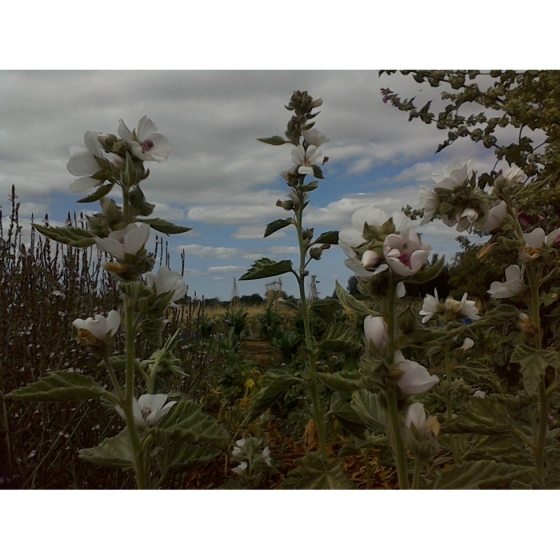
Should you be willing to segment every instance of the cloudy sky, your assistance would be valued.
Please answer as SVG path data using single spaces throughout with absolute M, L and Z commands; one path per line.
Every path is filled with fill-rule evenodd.
M 131 129 L 146 114 L 171 141 L 171 155 L 165 164 L 150 163 L 151 173 L 143 188 L 149 201 L 158 204 L 154 215 L 194 228 L 190 233 L 168 238 L 173 268 L 180 269 L 180 254 L 184 250 L 190 293 L 229 300 L 233 284 L 255 260 L 264 256 L 277 260 L 297 258 L 295 234 L 289 227 L 263 240 L 265 224 L 288 215 L 274 204 L 289 192 L 279 173 L 291 165 L 290 146 L 271 147 L 255 139 L 282 133 L 291 114 L 283 108 L 294 90 L 304 90 L 325 100 L 315 127 L 331 139 L 322 152 L 330 158 L 324 169 L 325 179 L 312 194 L 305 224 L 319 232 L 341 228 L 359 206 L 374 203 L 389 213 L 407 204 L 419 205 L 418 186 L 431 184 L 431 174 L 456 159 L 476 158 L 476 169 L 486 171 L 494 165 L 492 154 L 465 139 L 435 156 L 437 145 L 447 137 L 445 131 L 407 120 L 407 115 L 382 102 L 380 87 L 388 87 L 419 102 L 438 98 L 438 91 L 400 75 L 378 77 L 377 68 L 538 67 L 523 57 L 523 42 L 515 42 L 497 61 L 479 40 L 450 45 L 449 26 L 461 21 L 447 3 L 431 0 L 412 18 L 384 4 L 365 14 L 362 3 L 348 2 L 345 10 L 319 10 L 303 14 L 301 3 L 289 0 L 262 10 L 262 4 L 249 0 L 189 9 L 189 25 L 184 18 L 172 18 L 164 0 L 147 17 L 144 12 L 100 0 L 94 10 L 73 6 L 70 12 L 59 1 L 34 7 L 34 17 L 28 19 L 25 4 L 10 6 L 6 21 L 26 21 L 24 26 L 11 25 L 0 36 L 0 202 L 6 215 L 11 184 L 16 186 L 22 222 L 41 221 L 47 212 L 52 223 L 62 222 L 69 211 L 97 212 L 96 204 L 78 205 L 68 187 L 74 178 L 66 171 L 70 146 L 82 146 L 85 131 L 116 133 L 121 117 Z M 336 279 L 345 285 L 351 273 L 345 268 L 343 251 L 334 246 L 310 271 L 318 277 L 321 296 L 331 295 Z M 457 251 L 456 231 L 431 223 L 420 230 L 437 253 L 450 257 Z M 512 30 L 505 13 L 484 3 L 486 17 Z M 238 283 L 240 294 L 264 293 L 265 280 Z M 286 276 L 284 286 L 289 293 L 296 291 L 293 279 Z M 54 3 L 67 17 L 54 18 Z M 546 47 L 539 31 L 541 51 Z
M 389 213 L 407 204 L 419 206 L 418 186 L 432 184 L 431 175 L 455 159 L 465 160 L 476 157 L 478 170 L 488 170 L 493 164 L 491 153 L 465 140 L 435 156 L 437 145 L 446 137 L 445 132 L 418 122 L 408 123 L 407 115 L 383 103 L 379 88 L 386 87 L 418 99 L 438 96 L 437 92 L 402 75 L 379 76 L 377 71 L 23 71 L 0 71 L 0 199 L 6 210 L 11 184 L 16 186 L 22 221 L 28 224 L 32 215 L 40 222 L 47 212 L 52 223 L 62 222 L 68 211 L 97 212 L 99 204 L 78 205 L 68 186 L 74 179 L 66 169 L 70 146 L 83 146 L 84 131 L 116 133 L 120 117 L 132 129 L 145 114 L 171 142 L 171 153 L 166 163 L 150 163 L 151 174 L 143 189 L 149 201 L 157 204 L 154 215 L 194 229 L 190 233 L 169 237 L 172 268 L 180 269 L 179 255 L 184 250 L 190 293 L 229 300 L 234 278 L 239 278 L 255 260 L 265 256 L 276 260 L 296 258 L 296 237 L 289 227 L 263 240 L 266 223 L 289 215 L 274 204 L 289 192 L 278 172 L 291 166 L 291 145 L 276 147 L 257 142 L 256 138 L 282 134 L 292 113 L 284 108 L 294 90 L 304 90 L 325 100 L 315 127 L 331 139 L 322 149 L 329 158 L 319 189 L 311 193 L 306 224 L 317 232 L 338 229 L 349 221 L 353 211 L 372 202 Z M 323 296 L 333 293 L 335 279 L 345 285 L 351 273 L 345 268 L 343 252 L 335 246 L 311 267 Z M 436 252 L 451 257 L 457 249 L 454 229 L 431 223 L 420 230 Z M 240 294 L 264 293 L 265 280 L 238 283 Z M 285 289 L 290 293 L 296 289 L 292 276 L 285 278 Z

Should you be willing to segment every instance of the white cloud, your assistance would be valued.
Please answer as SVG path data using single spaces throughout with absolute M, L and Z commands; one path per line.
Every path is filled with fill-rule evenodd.
M 225 266 L 217 266 L 209 267 L 208 270 L 209 273 L 213 273 L 218 272 L 216 273 L 225 272 L 243 271 L 247 270 L 243 267 L 234 265 L 227 265 Z
M 212 247 L 193 244 L 188 245 L 179 245 L 177 248 L 178 253 L 183 251 L 188 255 L 192 255 L 201 258 L 207 258 L 228 259 L 238 257 L 241 253 L 241 249 L 228 247 Z

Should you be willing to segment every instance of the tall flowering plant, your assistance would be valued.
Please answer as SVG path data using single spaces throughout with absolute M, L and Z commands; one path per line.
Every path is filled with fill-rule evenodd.
M 380 209 L 372 205 L 358 210 L 352 215 L 351 222 L 340 230 L 339 244 L 348 258 L 344 263 L 357 277 L 360 291 L 369 298 L 369 302 L 358 300 L 349 294 L 337 283 L 336 291 L 341 302 L 348 308 L 364 317 L 364 334 L 365 348 L 360 373 L 364 381 L 361 392 L 355 397 L 353 406 L 357 414 L 368 421 L 376 416 L 375 424 L 384 428 L 389 439 L 397 467 L 400 489 L 409 488 L 405 435 L 402 412 L 414 397 L 431 390 L 439 381 L 438 376 L 429 372 L 424 366 L 408 357 L 407 345 L 412 341 L 411 332 L 414 328 L 405 312 L 399 314 L 396 302 L 406 294 L 406 283 L 421 283 L 432 279 L 440 272 L 443 265 L 443 259 L 429 265 L 431 247 L 422 241 L 411 220 L 401 212 L 395 212 L 390 216 Z
M 191 229 L 151 216 L 156 205 L 147 202 L 141 183 L 150 175 L 145 163 L 167 161 L 170 141 L 158 132 L 152 120 L 145 116 L 132 131 L 120 119 L 117 135 L 87 131 L 84 138 L 86 148 L 71 148 L 67 170 L 77 178 L 69 187 L 72 192 L 88 193 L 78 203 L 100 202 L 101 212 L 88 216 L 88 228 L 35 226 L 35 230 L 52 239 L 78 248 L 94 245 L 107 256 L 104 269 L 117 280 L 122 299 L 122 309 L 74 320 L 75 340 L 98 360 L 111 381 L 112 389 L 101 385 L 92 378 L 72 370 L 51 372 L 40 380 L 10 393 L 8 398 L 36 401 L 78 401 L 88 399 L 100 399 L 115 412 L 115 420 L 125 420 L 125 428 L 115 437 L 105 439 L 96 447 L 79 451 L 83 459 L 102 465 L 135 470 L 138 489 L 161 485 L 167 473 L 187 463 L 193 445 L 200 442 L 220 445 L 227 442 L 228 436 L 224 429 L 185 395 L 178 392 L 172 394 L 156 393 L 158 378 L 171 374 L 185 375 L 173 353 L 178 331 L 163 343 L 166 308 L 187 294 L 187 286 L 179 273 L 160 267 L 157 273 L 152 272 L 156 259 L 145 249 L 152 229 L 167 235 L 187 232 Z M 156 350 L 148 360 L 138 360 L 136 345 L 139 336 Z M 114 341 L 124 330 L 124 355 L 116 354 Z M 114 188 L 121 188 L 122 205 L 108 196 Z
M 331 231 L 316 235 L 314 229 L 305 224 L 304 213 L 312 192 L 319 187 L 319 181 L 324 178 L 322 167 L 328 160 L 323 153 L 323 146 L 330 140 L 315 128 L 316 109 L 322 105 L 322 99 L 314 98 L 305 91 L 295 91 L 286 108 L 294 114 L 289 121 L 284 135 L 258 139 L 266 144 L 278 146 L 288 144 L 292 146 L 291 153 L 292 165 L 281 173 L 288 190 L 285 200 L 278 200 L 277 206 L 290 214 L 289 218 L 276 219 L 265 228 L 265 238 L 286 227 L 292 227 L 296 230 L 299 252 L 299 261 L 295 264 L 288 260 L 278 262 L 265 258 L 255 262 L 248 272 L 242 276 L 240 280 L 252 280 L 290 273 L 296 278 L 300 296 L 299 306 L 304 328 L 304 343 L 307 357 L 304 372 L 270 375 L 246 420 L 254 420 L 291 386 L 296 383 L 303 383 L 312 404 L 313 420 L 317 431 L 319 450 L 317 454 L 310 454 L 301 462 L 301 466 L 284 486 L 309 487 L 313 480 L 312 472 L 323 472 L 322 485 L 348 488 L 349 484 L 338 461 L 331 461 L 328 449 L 328 435 L 326 419 L 326 408 L 321 398 L 321 383 L 330 386 L 332 382 L 331 376 L 317 370 L 317 360 L 320 349 L 328 346 L 329 341 L 341 336 L 335 327 L 330 328 L 321 342 L 317 341 L 312 332 L 311 325 L 312 304 L 306 296 L 305 283 L 309 275 L 309 266 L 313 261 L 321 259 L 322 253 L 338 242 L 338 232 Z

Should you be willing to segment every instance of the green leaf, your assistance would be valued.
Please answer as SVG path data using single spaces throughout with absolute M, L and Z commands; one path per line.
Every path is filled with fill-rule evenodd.
M 263 138 L 258 138 L 257 140 L 264 143 L 272 145 L 282 145 L 287 143 L 291 143 L 290 141 L 283 138 L 277 135 L 275 136 Z
M 333 321 L 337 312 L 341 310 L 342 307 L 340 302 L 335 299 L 330 298 L 328 299 L 318 300 L 311 302 L 310 308 L 310 312 L 318 317 L 327 323 L 329 323 Z
M 158 448 L 155 457 L 159 467 L 163 479 L 168 474 L 174 472 L 187 469 L 210 461 L 221 453 L 220 449 L 213 447 L 201 445 L 193 445 L 183 442 L 175 442 L 162 448 Z
M 329 231 L 321 234 L 317 239 L 313 241 L 313 244 L 326 244 L 337 245 L 339 238 L 339 231 Z
M 386 409 L 382 407 L 379 399 L 379 395 L 366 390 L 361 390 L 354 393 L 352 401 L 352 407 L 357 414 L 370 430 L 384 433 L 389 422 Z
M 57 372 L 50 372 L 48 376 L 41 378 L 37 381 L 17 390 L 13 391 L 4 397 L 19 400 L 41 402 L 50 402 L 57 401 L 61 402 L 70 401 L 79 401 L 106 396 L 115 397 L 89 377 L 84 376 L 74 371 L 61 371 Z
M 341 304 L 346 308 L 354 311 L 359 314 L 366 315 L 375 315 L 374 311 L 369 308 L 366 304 L 355 298 L 350 294 L 336 281 L 335 286 L 337 296 Z
M 508 304 L 502 304 L 497 306 L 497 307 L 486 313 L 479 319 L 475 323 L 476 327 L 487 326 L 495 326 L 507 324 L 514 321 L 517 321 L 519 316 L 519 311 L 515 306 Z
M 266 257 L 255 262 L 252 266 L 239 280 L 252 280 L 266 278 L 283 274 L 289 272 L 293 272 L 292 263 L 291 261 L 287 260 L 276 262 Z
M 154 427 L 150 430 L 150 434 L 156 441 L 183 441 L 191 444 L 206 443 L 221 446 L 227 444 L 230 436 L 226 430 L 212 417 L 202 411 L 202 406 L 186 398 L 179 400 L 178 402 L 164 418 Z
M 58 242 L 76 247 L 87 247 L 95 244 L 95 237 L 91 231 L 80 228 L 70 227 L 55 227 L 33 224 L 34 229 L 45 236 Z
M 365 439 L 365 431 L 367 427 L 361 418 L 357 414 L 350 403 L 344 402 L 339 398 L 335 400 L 333 397 L 330 409 L 328 414 L 335 417 L 340 423 L 346 429 L 352 434 L 361 439 Z
M 121 433 L 114 437 L 105 439 L 100 445 L 92 448 L 81 449 L 79 452 L 79 457 L 84 460 L 106 467 L 132 468 L 134 465 L 134 454 L 127 428 L 125 428 Z
M 547 368 L 551 367 L 558 372 L 560 371 L 560 355 L 557 351 L 549 349 L 542 349 L 538 350 L 525 344 L 520 344 L 513 353 L 510 362 L 519 363 L 523 377 L 523 383 L 526 390 L 529 395 L 534 396 L 538 394 L 540 380 L 544 379 Z
M 360 349 L 363 345 L 362 339 L 357 340 L 353 330 L 349 329 L 347 324 L 339 323 L 334 323 L 329 326 L 327 331 L 324 335 L 319 345 L 320 348 L 328 351 L 337 352 L 351 352 Z
M 289 477 L 283 482 L 283 489 L 333 489 L 346 490 L 355 488 L 346 475 L 342 465 L 342 461 L 338 460 L 331 463 L 322 459 L 319 453 L 308 453 L 307 455 L 295 461 L 297 467 L 289 473 Z
M 114 183 L 109 184 L 100 186 L 96 191 L 89 195 L 77 201 L 79 203 L 89 203 L 97 201 L 109 194 L 113 187 Z
M 268 374 L 263 381 L 263 384 L 253 403 L 250 414 L 244 423 L 252 422 L 272 406 L 282 395 L 286 391 L 297 381 L 300 381 L 300 379 L 288 374 L 274 375 L 276 374 Z
M 488 396 L 484 398 L 470 398 L 467 410 L 460 412 L 457 417 L 450 421 L 445 422 L 442 427 L 443 433 L 471 433 L 492 435 L 493 434 L 509 434 L 512 430 L 512 420 L 506 406 L 494 398 Z
M 466 462 L 459 466 L 455 465 L 448 469 L 442 470 L 434 486 L 435 489 L 491 489 L 506 485 L 518 478 L 531 472 L 533 468 L 523 466 L 497 462 L 493 460 L 480 460 L 482 461 Z
M 338 371 L 333 373 L 317 372 L 316 375 L 321 382 L 334 391 L 343 392 L 352 392 L 352 391 L 365 388 L 369 385 L 368 380 L 360 371 Z
M 151 218 L 149 219 L 137 219 L 138 222 L 146 223 L 150 225 L 154 230 L 158 231 L 167 235 L 184 233 L 188 232 L 193 229 L 189 227 L 179 226 L 167 221 L 160 218 Z
M 278 219 L 268 224 L 266 227 L 264 235 L 265 238 L 289 225 L 295 224 L 292 218 L 286 219 Z

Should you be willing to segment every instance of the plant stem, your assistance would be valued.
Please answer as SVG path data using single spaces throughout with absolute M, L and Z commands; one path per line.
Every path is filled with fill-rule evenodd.
M 449 341 L 445 341 L 445 363 L 446 379 L 448 387 L 446 400 L 447 412 L 447 420 L 452 421 L 451 394 L 451 375 L 452 371 Z M 450 442 L 451 448 L 455 462 L 459 466 L 462 462 L 462 458 L 460 453 L 458 452 L 456 444 L 456 439 L 454 434 L 450 434 Z
M 307 362 L 307 384 L 311 396 L 315 420 L 320 447 L 321 454 L 324 460 L 328 460 L 328 452 L 326 442 L 326 436 L 324 418 L 317 390 L 316 363 L 316 355 L 311 335 L 309 311 L 308 304 L 305 293 L 305 282 L 306 272 L 305 268 L 307 247 L 303 235 L 303 205 L 304 195 L 297 190 L 299 202 L 295 212 L 296 216 L 295 224 L 297 230 L 300 252 L 300 264 L 297 277 L 299 286 L 302 317 L 304 325 L 305 341 L 308 353 Z
M 423 462 L 417 457 L 415 457 L 414 464 L 414 470 L 412 484 L 412 489 L 418 489 L 419 487 L 420 476 L 422 469 Z
M 396 386 L 391 390 L 387 389 L 387 398 L 390 426 L 392 435 L 393 449 L 396 461 L 399 484 L 399 488 L 403 490 L 408 489 L 408 476 L 407 461 L 403 438 L 402 436 L 400 415 L 398 409 L 397 390 Z
M 400 489 L 408 489 L 408 476 L 407 461 L 401 427 L 401 421 L 398 408 L 398 388 L 396 383 L 393 383 L 386 389 L 386 393 L 390 426 L 392 435 L 393 451 L 396 461 Z M 396 275 L 390 270 L 388 291 L 386 299 L 385 318 L 387 324 L 388 334 L 388 356 L 394 356 L 397 337 L 396 301 L 397 281 Z
M 124 408 L 127 426 L 135 458 L 135 467 L 138 489 L 146 489 L 146 473 L 141 446 L 133 414 L 134 381 L 135 361 L 135 332 L 133 318 L 133 300 L 125 294 L 124 298 L 125 316 L 126 338 L 125 342 L 126 348 L 126 375 L 125 398 Z
M 536 442 L 535 451 L 537 474 L 542 479 L 544 472 L 544 466 L 545 444 L 548 432 L 548 401 L 546 393 L 545 380 L 545 372 L 544 371 L 539 382 L 539 416 L 538 431 L 536 435 Z M 536 325 L 537 329 L 536 346 L 539 351 L 541 347 L 540 316 L 539 278 L 536 275 L 531 262 L 526 265 L 526 273 L 530 291 L 530 310 L 532 322 Z

